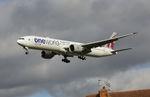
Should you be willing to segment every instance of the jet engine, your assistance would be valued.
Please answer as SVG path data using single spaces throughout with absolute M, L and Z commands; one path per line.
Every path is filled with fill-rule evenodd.
M 45 59 L 50 59 L 52 58 L 57 54 L 51 51 L 42 51 L 41 53 L 41 57 Z
M 71 52 L 77 53 L 81 53 L 85 50 L 84 49 L 81 45 L 71 44 L 69 48 L 70 53 Z

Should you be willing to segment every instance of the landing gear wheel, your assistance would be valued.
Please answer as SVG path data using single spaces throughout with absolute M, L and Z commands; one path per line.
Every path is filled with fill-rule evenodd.
M 86 60 L 86 57 L 82 56 L 78 56 L 78 58 L 82 60 Z
M 70 60 L 68 60 L 66 55 L 64 55 L 64 59 L 61 60 L 66 63 L 70 63 Z
M 62 59 L 62 61 L 66 63 L 70 63 L 70 60 L 66 59 Z
M 30 54 L 28 53 L 30 52 L 25 52 L 26 55 Z

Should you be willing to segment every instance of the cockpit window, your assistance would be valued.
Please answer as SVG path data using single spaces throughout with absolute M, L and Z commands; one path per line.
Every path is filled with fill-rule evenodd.
M 19 40 L 24 40 L 24 38 L 19 38 Z

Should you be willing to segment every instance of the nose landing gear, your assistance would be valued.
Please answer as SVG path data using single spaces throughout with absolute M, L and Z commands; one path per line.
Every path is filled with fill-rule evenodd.
M 28 47 L 23 47 L 25 50 L 25 54 L 28 55 L 29 54 Z

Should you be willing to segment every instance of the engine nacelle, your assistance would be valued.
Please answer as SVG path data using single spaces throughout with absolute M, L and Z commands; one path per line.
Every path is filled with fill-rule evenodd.
M 74 44 L 71 44 L 69 48 L 69 51 L 72 52 L 76 53 L 80 53 L 84 51 L 84 48 L 82 46 Z
M 42 51 L 41 53 L 41 57 L 45 59 L 49 59 L 53 58 L 56 54 L 54 52 L 50 51 Z

